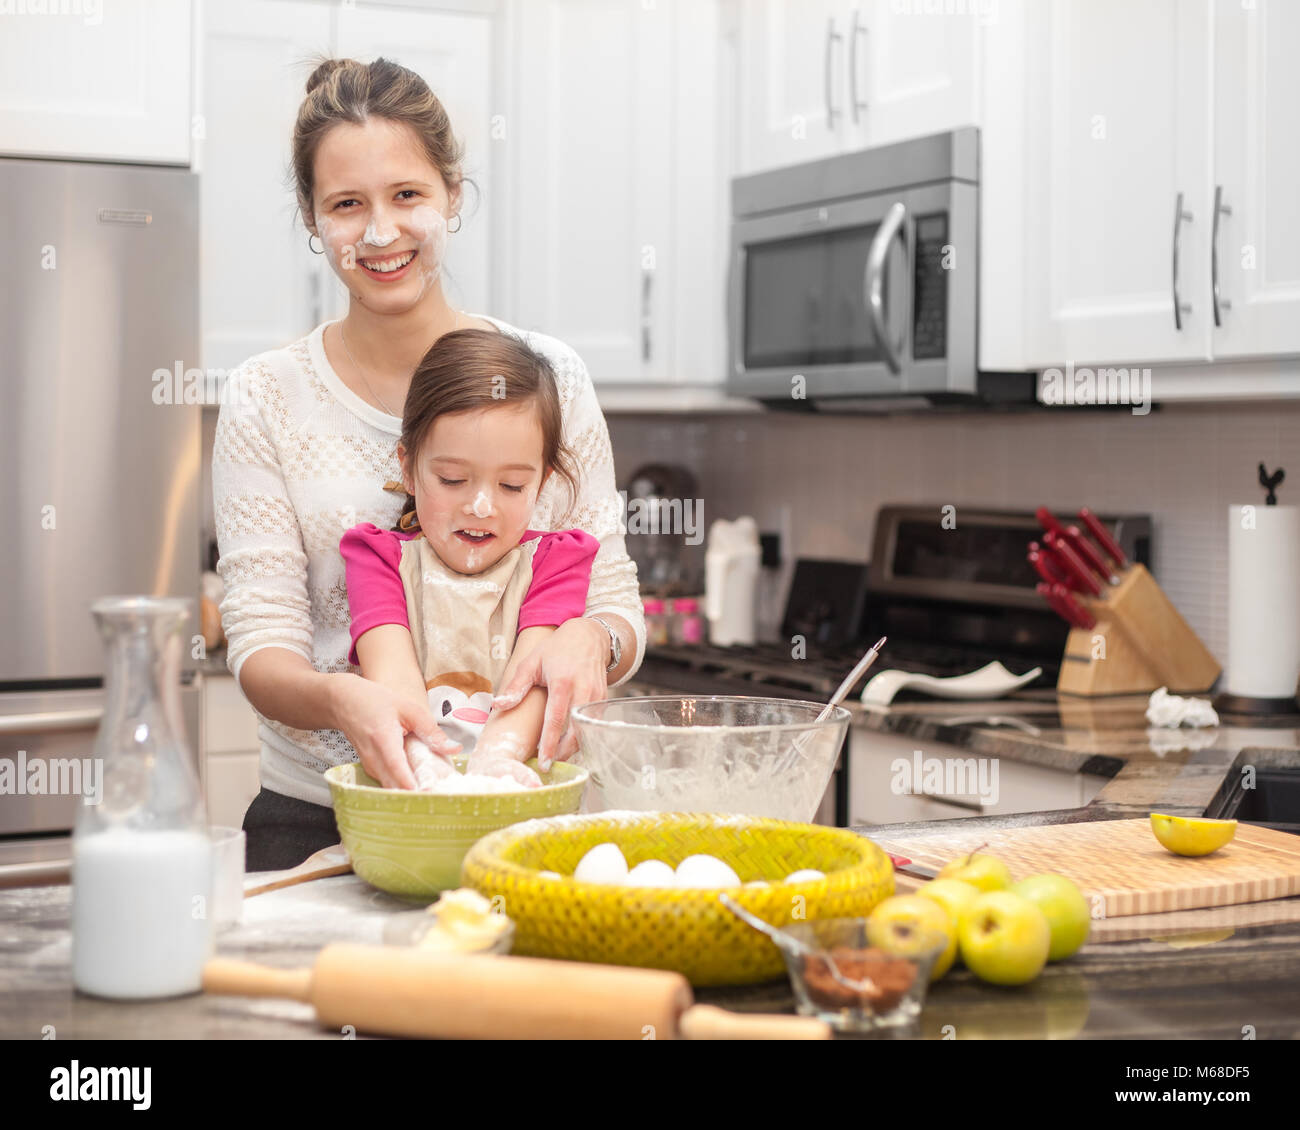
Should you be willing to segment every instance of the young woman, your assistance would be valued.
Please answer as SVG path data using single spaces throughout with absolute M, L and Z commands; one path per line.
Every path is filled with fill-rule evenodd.
M 630 677 L 644 656 L 644 628 L 634 566 L 625 553 L 608 433 L 586 368 L 573 350 L 555 339 L 450 307 L 442 287 L 441 256 L 460 225 L 463 180 L 459 151 L 446 112 L 419 75 L 381 58 L 372 63 L 329 59 L 312 72 L 294 130 L 292 163 L 298 201 L 313 249 L 322 251 L 351 294 L 347 315 L 282 348 L 252 357 L 230 375 L 237 385 L 220 412 L 213 454 L 214 505 L 225 598 L 220 606 L 231 669 L 262 722 L 261 790 L 245 815 L 248 869 L 288 868 L 338 838 L 323 770 L 354 759 L 386 786 L 399 787 L 409 771 L 403 737 L 418 733 L 436 749 L 451 749 L 427 706 L 349 669 L 350 621 L 340 537 L 359 522 L 390 529 L 404 505 L 383 483 L 400 478 L 400 417 L 412 373 L 435 341 L 456 329 L 474 328 L 512 335 L 546 357 L 555 373 L 566 445 L 574 452 L 579 488 L 572 504 L 554 475 L 538 493 L 531 525 L 536 529 L 581 527 L 601 542 L 591 570 L 585 615 L 568 619 L 529 653 L 501 691 L 511 701 L 536 684 L 549 694 L 538 753 L 545 760 L 572 755 L 577 742 L 566 722 L 570 706 L 605 697 L 607 687 Z

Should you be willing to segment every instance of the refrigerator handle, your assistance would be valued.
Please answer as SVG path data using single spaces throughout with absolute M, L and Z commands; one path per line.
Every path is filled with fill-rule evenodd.
M 92 730 L 99 726 L 103 713 L 102 708 L 88 708 L 79 710 L 57 711 L 22 714 L 0 715 L 0 734 L 29 734 L 67 731 Z

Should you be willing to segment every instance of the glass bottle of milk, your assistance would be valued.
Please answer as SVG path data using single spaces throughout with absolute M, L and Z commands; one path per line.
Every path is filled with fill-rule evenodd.
M 174 996 L 199 990 L 203 965 L 211 953 L 212 854 L 195 762 L 186 746 L 180 710 L 179 680 L 190 601 L 169 598 L 113 597 L 96 601 L 91 609 L 106 647 L 105 708 L 93 751 L 101 775 L 101 796 L 79 806 L 72 847 L 72 941 L 74 985 L 83 992 L 118 999 Z

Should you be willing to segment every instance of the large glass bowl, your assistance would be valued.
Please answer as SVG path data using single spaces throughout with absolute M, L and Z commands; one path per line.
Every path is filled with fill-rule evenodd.
M 572 713 L 580 744 L 582 761 L 590 773 L 591 808 L 659 811 L 736 813 L 804 822 L 811 822 L 823 798 L 852 716 L 844 707 L 836 707 L 824 723 L 815 721 L 825 704 L 782 699 L 736 696 L 648 696 L 605 700 L 576 707 Z

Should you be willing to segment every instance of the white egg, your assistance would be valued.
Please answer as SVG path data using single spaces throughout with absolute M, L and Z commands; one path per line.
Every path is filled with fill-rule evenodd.
M 586 853 L 575 868 L 573 876 L 577 880 L 596 883 L 618 883 L 623 881 L 629 872 L 625 857 L 617 845 L 609 841 L 596 845 Z
M 675 874 L 676 885 L 680 887 L 697 888 L 711 888 L 740 886 L 741 882 L 735 871 L 723 861 L 711 855 L 700 854 L 687 857 L 677 866 Z
M 815 869 L 802 869 L 791 873 L 786 876 L 785 882 L 804 882 L 824 879 L 825 875 L 822 871 Z
M 562 875 L 554 871 L 548 870 L 544 870 L 539 873 L 540 877 L 554 879 L 558 879 L 562 878 Z
M 649 887 L 671 887 L 676 885 L 674 869 L 662 861 L 653 859 L 641 862 L 632 868 L 626 876 L 626 885 Z

